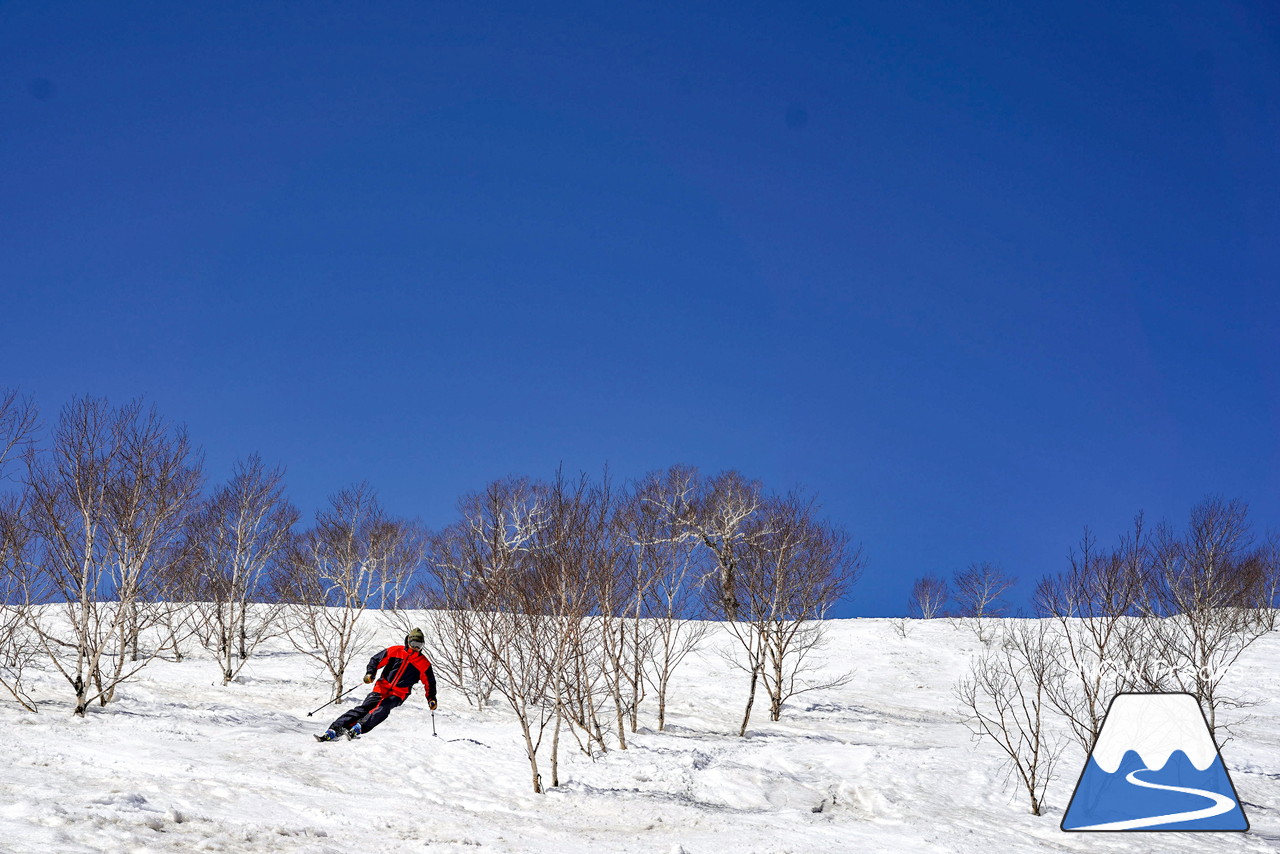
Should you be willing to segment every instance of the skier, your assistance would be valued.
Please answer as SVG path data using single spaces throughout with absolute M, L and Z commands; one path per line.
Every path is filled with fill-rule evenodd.
M 324 734 L 314 736 L 319 741 L 331 741 L 345 735 L 349 739 L 354 739 L 371 730 L 383 721 L 393 709 L 402 704 L 416 683 L 422 681 L 429 708 L 433 711 L 437 708 L 436 686 L 431 664 L 423 654 L 424 634 L 420 628 L 414 628 L 406 635 L 403 646 L 392 646 L 377 653 L 368 661 L 364 683 L 371 684 L 378 669 L 382 667 L 382 674 L 365 700 L 336 719 Z

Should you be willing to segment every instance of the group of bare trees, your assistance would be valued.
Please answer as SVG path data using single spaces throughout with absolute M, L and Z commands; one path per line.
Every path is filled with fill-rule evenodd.
M 286 632 L 302 650 L 325 663 L 340 693 L 344 667 L 358 641 L 354 617 L 366 607 L 395 607 L 421 562 L 424 540 L 416 525 L 387 517 L 367 485 L 338 492 L 310 529 L 298 531 L 299 513 L 285 498 L 282 469 L 268 467 L 255 455 L 237 463 L 228 481 L 204 495 L 203 459 L 184 430 L 138 400 L 117 407 L 102 399 L 83 397 L 65 406 L 44 436 L 33 403 L 14 392 L 0 393 L 0 477 L 7 476 L 8 488 L 0 490 L 0 685 L 26 709 L 37 710 L 24 676 L 37 664 L 61 676 L 70 690 L 73 712 L 82 716 L 91 704 L 108 705 L 121 685 L 161 654 L 181 659 L 183 646 L 194 638 L 218 661 L 225 684 L 233 680 L 264 639 Z
M 952 573 L 950 580 L 935 574 L 928 574 L 915 580 L 908 601 L 908 615 L 917 619 L 933 619 L 941 617 L 961 621 L 975 628 L 976 633 L 982 638 L 984 621 L 1005 615 L 1008 610 L 1008 604 L 1004 597 L 1015 583 L 1015 579 L 997 566 L 989 562 L 975 562 Z
M 987 643 L 999 625 L 998 619 L 1008 613 L 1008 603 L 1004 597 L 1017 580 L 990 562 L 976 562 L 953 572 L 950 579 L 934 574 L 928 574 L 915 579 L 908 600 L 907 617 L 894 619 L 893 626 L 902 638 L 908 635 L 914 620 L 929 620 L 944 617 L 955 625 L 969 628 L 982 642 Z
M 1185 692 L 1195 696 L 1218 740 L 1230 731 L 1221 712 L 1249 704 L 1246 695 L 1223 686 L 1232 667 L 1250 646 L 1277 627 L 1277 596 L 1280 591 L 1280 548 L 1275 537 L 1256 541 L 1243 502 L 1209 498 L 1193 508 L 1184 530 L 1165 523 L 1150 531 L 1139 514 L 1132 529 L 1111 550 L 1101 549 L 1087 530 L 1064 572 L 1041 580 L 1033 597 L 1040 620 L 1006 621 L 966 678 L 957 685 L 957 693 L 974 732 L 997 743 L 1007 755 L 1013 775 L 1022 782 L 1034 814 L 1039 814 L 1053 762 L 1063 747 L 1046 725 L 1054 714 L 1086 755 L 1094 749 L 1110 701 L 1120 692 Z
M 170 618 L 174 600 L 166 587 L 179 554 L 186 514 L 200 489 L 200 462 L 185 434 L 136 402 L 114 409 L 101 401 L 81 399 L 68 406 L 54 426 L 49 447 L 42 452 L 30 449 L 27 456 L 29 558 L 20 561 L 21 579 L 37 601 L 49 603 L 40 619 L 29 623 L 48 660 L 74 690 L 76 714 L 83 714 L 89 702 L 109 703 L 119 685 L 147 664 L 158 651 L 142 649 L 142 635 Z
M 637 731 L 642 702 L 655 695 L 657 726 L 664 729 L 674 672 L 717 621 L 737 642 L 731 661 L 750 676 L 741 734 L 745 733 L 758 685 L 769 695 L 771 719 L 779 720 L 785 701 L 799 692 L 838 683 L 842 677 L 820 677 L 812 655 L 822 642 L 822 617 L 848 591 L 862 565 L 845 534 L 817 517 L 813 503 L 796 495 L 776 496 L 734 471 L 708 478 L 687 467 L 673 467 L 617 489 L 606 476 L 599 482 L 561 477 L 545 484 L 517 478 L 496 482 L 459 502 L 460 519 L 434 537 L 428 560 L 434 579 L 431 605 L 440 611 L 433 640 L 437 658 L 448 663 L 443 672 L 471 702 L 482 705 L 495 694 L 509 705 L 520 724 L 535 791 L 543 791 L 539 750 L 551 734 L 550 785 L 558 785 L 558 752 L 562 732 L 587 753 L 627 748 L 628 734 Z

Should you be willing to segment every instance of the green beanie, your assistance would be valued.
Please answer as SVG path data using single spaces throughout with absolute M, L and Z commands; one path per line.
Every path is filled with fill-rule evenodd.
M 407 646 L 413 642 L 424 643 L 425 639 L 423 631 L 419 628 L 414 628 L 406 635 L 405 644 Z

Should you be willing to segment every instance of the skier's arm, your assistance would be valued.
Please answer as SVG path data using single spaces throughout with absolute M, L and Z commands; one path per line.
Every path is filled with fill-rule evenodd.
M 424 690 L 428 701 L 434 707 L 436 700 L 436 684 L 431 664 L 428 663 L 423 674 Z
M 388 656 L 388 650 L 385 649 L 371 657 L 366 667 L 366 676 L 372 676 L 376 675 L 377 670 L 385 664 Z

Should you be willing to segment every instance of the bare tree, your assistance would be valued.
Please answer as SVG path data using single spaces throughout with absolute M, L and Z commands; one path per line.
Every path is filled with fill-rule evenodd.
M 824 644 L 825 619 L 830 609 L 845 597 L 859 577 L 863 566 L 860 548 L 851 546 L 848 533 L 814 517 L 815 504 L 793 495 L 785 498 L 777 524 L 778 534 L 771 536 L 776 546 L 769 550 L 765 573 L 758 577 L 751 596 L 768 603 L 770 628 L 766 635 L 767 665 L 762 677 L 770 699 L 770 720 L 780 720 L 783 703 L 797 694 L 846 684 L 849 674 L 818 682 L 808 676 L 816 667 L 811 655 Z
M 224 686 L 232 681 L 259 645 L 277 632 L 285 604 L 278 601 L 263 601 L 271 576 L 289 553 L 299 512 L 285 497 L 283 468 L 268 469 L 257 454 L 235 464 L 230 481 L 217 489 L 192 522 L 190 537 L 193 561 L 198 569 L 198 609 L 201 641 L 219 662 Z
M 17 457 L 22 449 L 30 444 L 37 427 L 38 413 L 34 403 L 28 398 L 20 397 L 17 390 L 0 390 L 0 477 L 4 477 L 6 464 L 9 460 Z
M 707 481 L 691 502 L 682 521 L 693 531 L 714 557 L 715 571 L 711 589 L 717 599 L 715 610 L 729 620 L 738 620 L 740 604 L 736 598 L 739 587 L 738 572 L 742 556 L 752 541 L 764 536 L 768 529 L 760 524 L 757 518 L 764 502 L 761 483 L 747 479 L 737 471 L 726 471 Z
M 467 644 L 477 658 L 477 669 L 489 673 L 494 691 L 506 700 L 519 725 L 535 793 L 544 792 L 539 757 L 548 727 L 555 721 L 551 785 L 558 785 L 556 760 L 560 723 L 564 719 L 570 648 L 580 637 L 588 593 L 583 563 L 578 552 L 582 528 L 574 518 L 582 508 L 583 483 L 570 485 L 560 478 L 550 488 L 515 479 L 491 484 L 484 494 L 463 501 L 466 560 L 459 590 L 459 609 L 471 612 L 457 627 L 471 631 Z
M 947 582 L 943 577 L 932 575 L 926 575 L 919 578 L 914 582 L 909 600 L 909 610 L 912 616 L 922 619 L 934 619 L 942 615 L 943 611 L 950 596 Z
M 483 491 L 460 498 L 458 505 L 460 519 L 431 538 L 427 565 L 435 583 L 430 602 L 440 613 L 427 629 L 432 635 L 438 675 L 479 708 L 484 708 L 493 691 L 495 677 L 490 659 L 477 643 L 484 630 L 482 609 L 490 596 L 488 588 L 521 571 L 541 529 L 547 524 L 545 504 L 537 489 L 526 478 L 492 481 Z
M 488 704 L 493 690 L 492 676 L 479 653 L 469 642 L 476 632 L 467 580 L 467 560 L 468 544 L 465 524 L 454 523 L 434 534 L 429 540 L 426 562 L 434 583 L 427 594 L 426 606 L 436 611 L 435 617 L 424 626 L 432 652 L 431 657 L 436 677 L 462 695 L 468 703 L 482 709 Z
M 1245 589 L 1257 591 L 1257 600 L 1261 605 L 1261 617 L 1263 624 L 1273 631 L 1280 627 L 1280 532 L 1272 532 L 1263 542 L 1246 560 L 1242 570 L 1247 578 Z
M 195 504 L 202 481 L 201 462 L 184 428 L 171 426 L 153 408 L 144 412 L 139 401 L 125 407 L 120 425 L 123 432 L 119 465 L 106 491 L 107 525 L 112 562 L 114 592 L 125 620 L 115 663 L 116 677 L 139 658 L 139 645 L 143 626 L 169 623 L 170 612 L 181 607 L 164 594 L 173 588 L 161 584 L 168 569 L 181 565 L 181 539 L 187 517 Z
M 136 402 L 115 410 L 105 400 L 82 398 L 64 408 L 54 429 L 50 449 L 43 455 L 27 450 L 30 513 L 36 556 L 54 604 L 34 626 L 44 651 L 75 692 L 75 713 L 83 716 L 90 701 L 109 702 L 117 688 L 159 653 L 137 654 L 136 640 L 155 618 L 153 584 L 199 481 L 198 467 L 183 431 L 171 428 Z
M 160 657 L 168 658 L 171 652 L 173 662 L 183 662 L 186 657 L 186 641 L 194 639 L 202 644 L 201 636 L 208 633 L 200 613 L 201 598 L 204 593 L 203 565 L 199 561 L 192 540 L 185 534 L 183 539 L 168 551 L 166 560 L 157 567 L 156 576 L 152 584 L 156 623 L 153 631 Z M 185 528 L 190 529 L 192 516 L 188 516 Z M 198 502 L 193 513 L 198 512 L 201 506 Z
M 1145 665 L 1138 677 L 1148 690 L 1174 690 L 1190 692 L 1199 700 L 1215 733 L 1222 725 L 1220 710 L 1243 705 L 1242 698 L 1222 692 L 1223 679 L 1246 649 L 1273 628 L 1274 578 L 1277 572 L 1271 549 L 1256 549 L 1244 502 L 1210 497 L 1193 508 L 1186 534 L 1179 537 L 1170 525 L 1161 525 L 1154 536 L 1148 582 L 1142 607 L 1146 616 L 1134 664 Z
M 1035 594 L 1036 610 L 1055 621 L 1059 664 L 1047 686 L 1050 703 L 1069 721 L 1074 735 L 1087 756 L 1096 744 L 1108 706 L 1115 695 L 1131 686 L 1129 659 L 1133 648 L 1132 641 L 1139 624 L 1136 618 L 1145 584 L 1150 540 L 1144 528 L 1143 516 L 1137 515 L 1133 529 L 1112 552 L 1099 552 L 1092 534 L 1086 530 L 1066 572 L 1040 581 Z
M 646 674 L 656 692 L 659 731 L 665 730 L 667 706 L 672 678 L 676 669 L 704 640 L 712 624 L 699 618 L 702 613 L 695 586 L 707 574 L 706 551 L 684 520 L 691 517 L 691 504 L 698 488 L 696 469 L 675 466 L 665 472 L 650 474 L 634 488 L 622 523 L 632 549 L 637 572 L 653 580 L 644 586 L 644 613 L 651 630 L 649 668 Z
M 642 620 L 647 595 L 656 580 L 650 565 L 636 559 L 628 529 L 629 502 L 624 498 L 620 500 L 612 490 L 607 474 L 595 488 L 579 490 L 574 514 L 580 534 L 568 540 L 578 544 L 566 561 L 582 563 L 594 599 L 588 621 L 598 627 L 601 672 L 614 706 L 617 742 L 621 749 L 627 749 L 626 730 L 637 731 L 639 707 L 645 696 L 645 668 L 651 654 L 653 625 Z
M 997 567 L 987 562 L 971 563 L 967 568 L 954 572 L 952 582 L 953 600 L 957 605 L 957 615 L 961 622 L 970 626 L 980 640 L 985 643 L 989 640 L 988 623 L 989 618 L 1002 616 L 1007 610 L 1002 596 L 1013 586 L 1014 580 Z
M 363 483 L 331 495 L 328 506 L 316 514 L 316 526 L 300 535 L 290 561 L 294 607 L 287 634 L 297 650 L 319 662 L 332 679 L 335 699 L 343 695 L 346 666 L 372 641 L 372 628 L 360 619 L 368 608 L 378 608 L 414 568 L 398 564 L 399 524 L 387 519 L 372 489 Z
M 459 503 L 461 519 L 434 537 L 429 564 L 436 581 L 438 657 L 447 662 L 445 676 L 481 702 L 492 693 L 501 696 L 511 708 L 519 725 L 534 792 L 544 792 L 539 756 L 547 729 L 563 712 L 558 683 L 563 672 L 568 630 L 581 623 L 581 614 L 567 613 L 566 604 L 582 601 L 583 584 L 571 582 L 562 565 L 545 552 L 562 538 L 562 532 L 552 530 L 558 516 L 547 509 L 553 498 L 547 490 L 524 479 L 509 479 L 490 483 L 482 492 L 464 497 Z
M 1064 745 L 1045 728 L 1048 708 L 1048 686 L 1054 677 L 1055 657 L 1052 638 L 1045 622 L 1036 620 L 1017 622 L 1002 629 L 993 650 L 976 659 L 968 676 L 956 685 L 955 692 L 966 716 L 966 722 L 977 739 L 989 738 L 1004 752 L 1011 780 L 1016 778 L 1027 795 L 1031 814 L 1039 816 L 1043 811 L 1045 794 Z
M 745 736 L 758 684 L 764 685 L 770 700 L 770 719 L 780 720 L 783 702 L 799 693 L 846 684 L 852 674 L 843 674 L 819 682 L 804 679 L 817 668 L 812 654 L 823 645 L 825 630 L 821 621 L 829 609 L 845 596 L 863 569 L 860 550 L 850 547 L 848 535 L 814 516 L 814 503 L 794 495 L 767 500 L 764 510 L 752 521 L 760 527 L 746 538 L 747 547 L 735 575 L 736 588 L 732 600 L 740 607 L 739 620 L 726 620 L 725 625 L 739 643 L 740 657 L 732 660 L 750 675 L 750 688 L 739 735 Z
M 530 769 L 532 788 L 535 793 L 543 793 L 545 789 L 539 766 L 539 755 L 548 726 L 561 718 L 561 706 L 556 697 L 557 674 L 561 671 L 566 637 L 562 627 L 574 619 L 571 614 L 537 613 L 528 597 L 530 592 L 524 585 L 490 585 L 488 605 L 477 610 L 479 631 L 473 641 L 493 668 L 495 690 L 507 700 L 518 721 Z
M 543 490 L 547 524 L 539 530 L 521 600 L 529 612 L 541 615 L 542 640 L 538 647 L 549 682 L 547 688 L 554 712 L 551 759 L 552 786 L 559 786 L 559 747 L 561 730 L 566 723 L 582 751 L 591 754 L 593 741 L 604 752 L 607 748 L 603 719 L 606 703 L 613 701 L 619 747 L 626 748 L 622 694 L 626 661 L 624 622 L 618 618 L 614 597 L 619 549 L 611 527 L 612 497 L 607 478 L 595 488 L 584 474 L 571 481 L 560 472 Z M 545 700 L 537 706 L 543 726 L 549 725 L 552 711 Z
M 418 520 L 394 520 L 384 524 L 373 534 L 377 549 L 382 555 L 382 565 L 393 569 L 385 573 L 386 587 L 383 594 L 379 611 L 380 622 L 396 634 L 405 635 L 422 621 L 412 612 L 425 606 L 429 600 L 424 574 L 432 535 Z
M 35 608 L 38 604 L 40 594 L 33 587 L 37 582 L 38 576 L 30 560 L 30 532 L 25 521 L 24 495 L 0 496 L 0 686 L 24 709 L 34 712 L 39 708 L 25 687 L 25 673 L 39 654 L 38 638 L 31 627 Z
M 957 571 L 953 577 L 953 598 L 957 603 L 961 616 L 979 618 L 1000 616 L 1006 611 L 1001 597 L 1013 584 L 1013 580 L 1001 570 L 988 562 L 973 563 L 964 570 Z
M 36 576 L 30 558 L 30 530 L 27 522 L 28 496 L 24 493 L 0 496 L 0 684 L 24 709 L 37 711 L 35 700 L 25 691 L 24 673 L 34 659 L 37 651 L 36 639 L 30 627 L 33 608 L 39 595 L 32 589 Z M 15 391 L 0 391 L 0 479 L 4 479 L 6 463 L 30 442 L 36 428 L 37 414 L 34 405 Z

